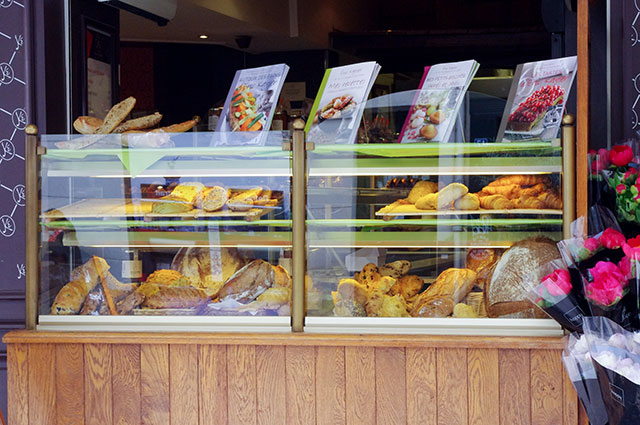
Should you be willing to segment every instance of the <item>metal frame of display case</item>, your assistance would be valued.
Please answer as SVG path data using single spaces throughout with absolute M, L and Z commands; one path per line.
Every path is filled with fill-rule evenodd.
M 307 165 L 307 152 L 315 149 L 314 143 L 306 141 L 302 121 L 296 121 L 290 142 L 283 143 L 283 149 L 292 151 L 291 163 L 292 175 L 291 194 L 292 281 L 291 320 L 289 331 L 323 333 L 368 333 L 445 334 L 524 335 L 551 336 L 561 334 L 560 327 L 551 320 L 543 321 L 532 319 L 473 319 L 367 318 L 356 318 L 312 317 L 313 327 L 306 326 L 305 281 L 307 254 L 307 217 L 306 206 L 308 170 Z M 40 206 L 38 181 L 39 175 L 39 157 L 48 152 L 40 143 L 37 127 L 31 125 L 26 128 L 25 148 L 26 158 L 26 237 L 27 241 L 26 270 L 26 329 L 41 329 L 38 325 L 39 252 L 39 234 L 38 229 Z M 211 318 L 193 317 L 188 318 L 182 317 L 176 322 L 174 317 L 166 316 L 161 319 L 163 330 L 211 331 L 220 327 L 225 331 L 283 331 L 281 318 L 261 318 L 259 323 L 252 317 L 227 317 L 211 322 Z M 575 217 L 575 130 L 573 117 L 568 115 L 563 119 L 561 168 L 563 201 L 562 233 L 565 238 L 570 236 L 571 225 Z M 50 325 L 43 329 L 86 330 L 137 330 L 140 326 L 148 331 L 158 321 L 158 317 L 120 317 L 102 316 L 88 319 L 66 316 L 47 319 Z M 427 175 L 422 169 L 418 174 Z

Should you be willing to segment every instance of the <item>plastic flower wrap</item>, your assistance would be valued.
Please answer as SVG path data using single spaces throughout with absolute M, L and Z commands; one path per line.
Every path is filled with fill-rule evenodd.
M 608 417 L 604 404 L 602 394 L 595 370 L 589 351 L 589 347 L 585 336 L 574 333 L 569 336 L 562 356 L 566 371 L 587 413 L 591 425 L 606 425 L 608 422 Z
M 603 317 L 586 317 L 583 323 L 584 332 L 589 346 L 589 351 L 599 383 L 603 400 L 609 419 L 609 425 L 636 425 L 640 423 L 640 334 L 635 334 L 626 330 L 617 324 Z
M 633 306 L 633 314 L 631 326 L 633 330 L 640 330 L 640 236 L 632 238 L 623 244 L 623 252 L 625 253 L 625 257 L 623 265 L 629 277 L 629 291 Z
M 585 302 L 581 294 L 582 290 L 576 290 L 567 267 L 562 260 L 555 260 L 543 266 L 541 272 L 544 276 L 541 281 L 533 284 L 528 291 L 528 298 L 540 308 L 564 327 L 574 332 L 582 332 L 582 322 L 584 314 L 589 311 Z M 581 280 L 577 286 L 582 287 Z

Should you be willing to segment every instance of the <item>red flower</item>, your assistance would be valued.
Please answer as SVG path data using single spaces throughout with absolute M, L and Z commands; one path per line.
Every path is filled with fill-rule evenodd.
M 599 239 L 602 244 L 607 248 L 612 249 L 620 248 L 626 241 L 625 237 L 619 232 L 611 228 L 607 228 L 602 234 Z
M 610 161 L 615 165 L 619 167 L 626 166 L 633 158 L 633 154 L 632 150 L 629 146 L 625 145 L 617 145 L 612 148 L 610 155 Z
M 629 239 L 622 247 L 625 255 L 631 259 L 640 260 L 640 236 Z
M 630 167 L 626 172 L 624 175 L 623 179 L 626 180 L 633 176 L 637 176 L 638 172 L 638 170 L 634 167 Z
M 626 190 L 627 189 L 626 185 L 622 184 L 620 184 L 616 186 L 616 192 L 619 194 L 623 194 Z
M 598 156 L 600 163 L 601 164 L 603 168 L 601 169 L 606 169 L 610 164 L 610 156 L 609 151 L 603 148 L 602 148 L 598 150 Z
M 572 290 L 572 285 L 569 272 L 563 269 L 556 269 L 550 274 L 542 278 L 543 284 L 551 296 L 560 296 L 568 294 Z
M 630 258 L 626 256 L 622 258 L 618 264 L 618 267 L 625 277 L 627 280 L 630 276 L 631 272 L 631 263 Z
M 589 238 L 584 241 L 584 247 L 591 252 L 595 251 L 600 247 L 600 243 L 598 239 L 591 237 L 593 238 Z
M 620 300 L 623 293 L 623 289 L 628 283 L 622 271 L 614 263 L 600 261 L 589 271 L 593 277 L 593 281 L 586 285 L 586 294 L 588 298 L 603 306 L 609 306 Z

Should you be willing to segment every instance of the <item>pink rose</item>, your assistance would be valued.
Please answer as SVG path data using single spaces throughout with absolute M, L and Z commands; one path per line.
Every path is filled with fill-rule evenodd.
M 588 151 L 588 155 L 592 156 L 595 155 L 596 155 L 596 151 L 595 149 L 591 149 Z
M 629 239 L 622 247 L 625 255 L 631 259 L 640 260 L 640 236 Z
M 626 190 L 627 189 L 626 185 L 622 184 L 620 184 L 616 186 L 616 192 L 619 194 L 623 194 Z
M 560 296 L 568 294 L 572 290 L 572 285 L 570 275 L 568 271 L 563 269 L 556 269 L 550 274 L 542 278 L 543 284 L 548 291 L 550 295 L 555 296 Z
M 629 146 L 625 145 L 615 145 L 609 154 L 609 158 L 612 163 L 616 166 L 621 167 L 626 166 L 633 158 L 633 154 L 632 150 Z
M 620 248 L 626 241 L 625 237 L 619 232 L 611 228 L 607 228 L 602 234 L 599 239 L 602 244 L 607 248 L 612 249 Z
M 584 241 L 584 247 L 591 252 L 595 251 L 600 247 L 600 243 L 598 239 L 591 237 L 593 238 L 589 238 Z
M 603 306 L 609 306 L 620 300 L 622 296 L 623 289 L 628 283 L 622 271 L 614 263 L 600 261 L 589 271 L 593 277 L 593 281 L 587 284 L 586 289 L 586 294 L 588 298 Z
M 625 279 L 629 279 L 631 272 L 631 262 L 630 258 L 626 256 L 622 258 L 618 264 L 618 267 L 625 277 Z

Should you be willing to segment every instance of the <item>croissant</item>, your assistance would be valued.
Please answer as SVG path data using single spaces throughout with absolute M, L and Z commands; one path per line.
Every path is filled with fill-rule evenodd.
M 488 186 L 502 186 L 507 185 L 514 184 L 522 186 L 532 186 L 541 183 L 550 186 L 550 180 L 546 177 L 541 176 L 537 175 L 510 175 L 501 177 L 490 183 Z
M 515 184 L 506 185 L 494 186 L 489 185 L 483 188 L 481 192 L 487 195 L 501 195 L 509 199 L 517 198 L 520 197 L 522 189 L 519 185 Z
M 502 195 L 496 194 L 497 195 L 479 196 L 480 206 L 485 209 L 512 209 L 516 207 L 513 202 Z
M 538 199 L 542 201 L 546 208 L 555 209 L 562 209 L 563 203 L 562 199 L 557 193 L 553 192 L 545 192 L 538 196 Z
M 524 209 L 543 209 L 545 206 L 544 202 L 536 197 L 528 196 L 523 196 L 518 199 L 514 201 L 517 208 Z
M 521 192 L 521 196 L 537 196 L 544 192 L 548 190 L 547 186 L 543 183 L 539 183 L 535 185 L 528 188 L 524 188 Z

